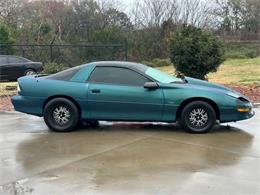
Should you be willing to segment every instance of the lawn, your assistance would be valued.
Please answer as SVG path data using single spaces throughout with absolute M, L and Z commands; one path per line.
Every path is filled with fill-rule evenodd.
M 260 57 L 256 58 L 248 59 L 234 59 L 225 61 L 219 68 L 217 72 L 213 73 L 210 73 L 208 76 L 209 81 L 222 84 L 231 85 L 260 85 Z M 159 69 L 163 71 L 167 72 L 171 74 L 174 74 L 174 69 L 170 66 L 166 66 L 164 67 L 160 67 Z
M 6 87 L 9 86 L 17 86 L 17 82 L 1 82 L 0 85 L 0 96 L 5 95 L 12 95 L 16 93 L 16 89 L 15 91 L 11 90 L 10 92 L 10 90 L 6 90 Z

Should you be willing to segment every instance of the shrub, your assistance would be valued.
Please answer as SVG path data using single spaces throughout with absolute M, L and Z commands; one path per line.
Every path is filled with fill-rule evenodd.
M 172 64 L 170 60 L 171 59 L 164 59 L 156 58 L 151 61 L 143 61 L 140 63 L 145 64 L 152 67 L 158 67 L 167 66 L 171 66 Z
M 53 74 L 66 69 L 67 68 L 68 68 L 66 65 L 62 64 L 55 63 L 53 62 L 49 62 L 48 64 L 47 62 L 44 66 L 44 68 L 43 73 L 46 74 Z
M 215 37 L 210 33 L 199 28 L 191 26 L 185 27 L 174 35 L 170 42 L 170 46 L 171 60 L 175 68 L 177 73 L 179 73 L 196 78 L 201 79 L 205 79 L 207 74 L 210 72 L 216 72 L 218 67 L 224 60 L 224 51 L 222 42 Z
M 11 44 L 14 42 L 14 37 L 13 39 L 12 34 L 10 28 L 6 25 L 0 22 L 0 44 L 4 44 L 0 46 L 0 56 L 1 54 L 5 54 L 9 55 L 13 54 L 14 50 L 13 49 L 10 45 Z
M 155 58 L 155 60 L 154 58 L 152 62 L 158 67 L 167 66 L 169 66 L 173 64 L 171 62 L 170 59 L 163 59 Z
M 156 67 L 156 65 L 150 61 L 143 60 L 142 62 L 141 60 L 141 63 L 151 67 Z

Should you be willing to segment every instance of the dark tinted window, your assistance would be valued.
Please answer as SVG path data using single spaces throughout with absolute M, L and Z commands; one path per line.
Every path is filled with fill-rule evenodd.
M 0 56 L 0 65 L 3 64 L 7 64 L 7 57 L 3 56 Z
M 47 76 L 46 78 L 50 79 L 59 80 L 70 80 L 81 68 L 81 66 L 77 67 L 76 67 L 64 70 L 65 71 L 58 72 L 58 73 Z
M 136 72 L 126 68 L 114 67 L 96 67 L 94 71 L 92 73 L 89 79 L 90 82 L 105 83 L 114 84 L 133 85 L 144 85 L 144 83 L 149 81 L 147 78 Z
M 16 57 L 10 57 L 8 59 L 10 64 L 11 63 L 20 63 L 25 62 L 25 59 Z

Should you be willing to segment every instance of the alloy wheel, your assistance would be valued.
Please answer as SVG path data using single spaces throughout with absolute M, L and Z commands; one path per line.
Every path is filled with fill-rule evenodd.
M 69 108 L 65 106 L 60 106 L 56 107 L 53 111 L 53 116 L 54 120 L 57 124 L 62 126 L 67 124 L 70 121 L 71 115 Z
M 189 122 L 192 126 L 197 127 L 201 127 L 205 126 L 208 122 L 208 115 L 207 111 L 202 108 L 195 108 L 191 110 L 189 114 Z

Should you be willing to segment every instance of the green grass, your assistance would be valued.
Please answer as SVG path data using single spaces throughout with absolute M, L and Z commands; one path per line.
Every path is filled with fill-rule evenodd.
M 227 43 L 226 46 L 225 50 L 225 55 L 226 59 L 241 59 L 254 58 L 258 56 L 259 52 L 259 46 L 257 42 L 253 43 Z
M 208 75 L 210 81 L 211 81 L 223 84 L 244 85 L 249 85 L 253 84 L 260 85 L 260 57 L 256 58 L 244 59 L 234 59 L 225 61 L 219 68 L 219 69 L 216 73 L 212 73 Z
M 241 59 L 231 59 L 227 60 L 222 64 L 225 65 L 260 65 L 260 57 L 255 58 Z

